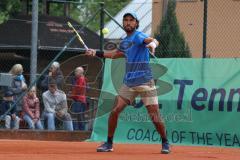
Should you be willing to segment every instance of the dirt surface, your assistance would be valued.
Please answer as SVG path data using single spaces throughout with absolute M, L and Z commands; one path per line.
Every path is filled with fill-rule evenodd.
M 84 142 L 72 142 L 50 141 L 41 141 L 19 140 L 0 140 L 1 147 L 0 152 L 0 159 L 3 160 L 209 160 L 240 160 L 240 149 L 232 148 L 205 147 L 176 146 L 172 146 L 172 152 L 168 155 L 164 155 L 160 154 L 160 145 L 150 144 L 146 145 L 140 144 L 114 144 L 114 152 L 104 153 L 97 153 L 96 148 L 100 143 Z

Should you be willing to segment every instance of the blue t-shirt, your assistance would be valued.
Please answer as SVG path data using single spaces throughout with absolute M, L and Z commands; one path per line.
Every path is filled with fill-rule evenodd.
M 132 35 L 125 37 L 121 43 L 124 44 L 125 47 L 123 51 L 125 55 L 126 59 L 126 70 L 124 78 L 124 82 L 127 86 L 132 87 L 140 85 L 149 81 L 153 78 L 149 63 L 150 57 L 148 48 L 146 48 L 146 43 L 144 43 L 144 39 L 150 36 L 147 35 L 147 34 L 140 32 L 136 30 Z M 125 45 L 127 44 L 132 44 L 130 45 Z M 121 49 L 121 44 L 120 47 Z

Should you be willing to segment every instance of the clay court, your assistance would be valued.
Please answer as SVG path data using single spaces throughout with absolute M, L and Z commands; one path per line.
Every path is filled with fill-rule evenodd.
M 0 159 L 5 160 L 54 160 L 52 159 L 59 160 L 108 160 L 106 159 L 116 160 L 179 160 L 239 160 L 240 154 L 240 149 L 232 148 L 205 147 L 174 146 L 172 146 L 172 153 L 168 155 L 159 154 L 160 150 L 160 145 L 156 145 L 130 144 L 117 144 L 114 146 L 115 151 L 110 153 L 97 153 L 95 150 L 99 143 L 85 142 L 73 142 L 51 141 L 41 141 L 19 140 L 1 140 Z

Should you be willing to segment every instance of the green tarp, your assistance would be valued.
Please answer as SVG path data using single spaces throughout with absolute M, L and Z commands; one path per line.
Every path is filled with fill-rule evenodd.
M 158 90 L 160 111 L 166 125 L 167 133 L 170 143 L 182 145 L 198 145 L 240 147 L 240 59 L 152 59 L 151 63 Z M 91 138 L 90 141 L 105 141 L 107 136 L 107 131 L 108 117 L 114 102 L 114 98 L 117 89 L 121 86 L 125 67 L 124 59 L 112 60 L 107 59 L 105 65 L 103 85 L 101 95 L 99 99 L 98 109 Z M 120 115 L 117 128 L 114 139 L 115 142 L 126 143 L 161 143 L 161 139 L 155 129 L 147 114 L 144 106 L 137 109 L 129 105 Z

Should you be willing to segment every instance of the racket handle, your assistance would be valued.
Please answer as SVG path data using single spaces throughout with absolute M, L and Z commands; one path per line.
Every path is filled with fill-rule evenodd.
M 88 50 L 89 49 L 84 43 L 83 45 L 86 50 Z

